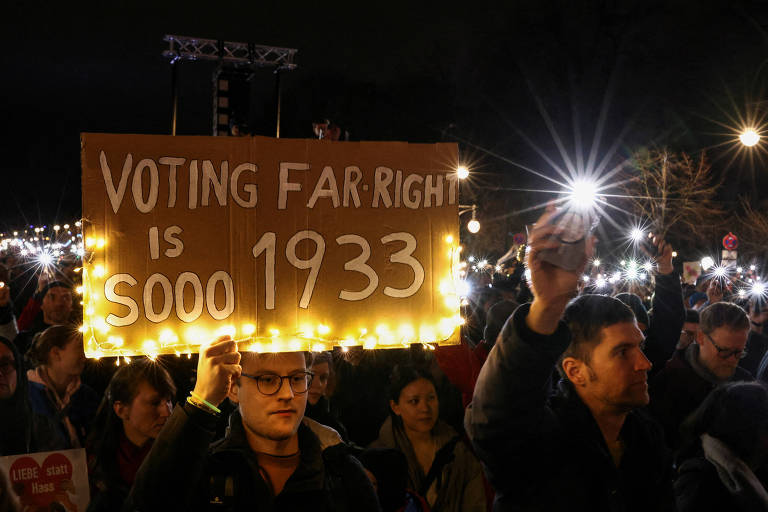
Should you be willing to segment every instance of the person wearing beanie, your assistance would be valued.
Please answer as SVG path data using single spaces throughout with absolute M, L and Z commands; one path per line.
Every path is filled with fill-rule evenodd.
M 707 305 L 708 298 L 706 294 L 707 293 L 696 291 L 689 296 L 688 301 L 688 306 L 693 309 L 700 310 Z

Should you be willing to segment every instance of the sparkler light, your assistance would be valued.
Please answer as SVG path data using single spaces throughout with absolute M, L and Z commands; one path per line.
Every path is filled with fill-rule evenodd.
M 636 227 L 631 230 L 630 234 L 630 238 L 632 242 L 637 243 L 641 241 L 644 235 L 644 232 L 639 228 Z
M 595 267 L 599 267 L 601 263 L 602 262 L 598 259 L 594 259 L 596 260 L 593 260 L 593 266 Z
M 751 296 L 766 299 L 766 285 L 761 282 L 755 282 L 752 286 L 750 292 Z

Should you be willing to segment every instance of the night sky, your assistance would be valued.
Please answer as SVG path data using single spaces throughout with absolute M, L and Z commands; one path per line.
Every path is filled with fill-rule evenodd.
M 542 112 L 546 112 L 569 154 L 589 151 L 597 127 L 603 129 L 597 154 L 604 155 L 615 145 L 614 161 L 641 147 L 664 147 L 696 153 L 706 149 L 717 172 L 729 172 L 733 185 L 722 193 L 731 201 L 748 186 L 754 172 L 758 189 L 764 189 L 764 167 L 732 159 L 727 143 L 735 135 L 721 125 L 753 111 L 761 116 L 768 77 L 768 1 L 578 1 L 483 2 L 277 2 L 113 2 L 88 6 L 79 2 L 44 3 L 14 0 L 5 2 L 2 45 L 0 169 L 2 173 L 0 227 L 5 229 L 27 223 L 66 222 L 80 215 L 79 132 L 165 133 L 170 131 L 171 73 L 162 35 L 171 34 L 298 48 L 297 69 L 283 75 L 282 137 L 311 137 L 311 121 L 329 116 L 350 131 L 352 140 L 457 141 L 476 176 L 465 192 L 467 200 L 484 201 L 485 187 L 552 188 L 551 184 L 521 169 L 518 163 L 554 177 L 552 168 L 532 147 L 563 163 Z M 184 62 L 180 65 L 178 134 L 210 134 L 212 63 Z M 254 134 L 273 135 L 274 75 L 267 69 L 254 74 L 249 120 Z M 511 211 L 545 199 L 518 192 L 507 192 L 504 207 Z

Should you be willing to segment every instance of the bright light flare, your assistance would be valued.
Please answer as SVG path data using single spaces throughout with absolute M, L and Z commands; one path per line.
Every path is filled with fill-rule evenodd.
M 636 227 L 631 230 L 630 234 L 630 238 L 632 242 L 637 243 L 641 241 L 644 235 L 644 231 L 639 228 Z
M 47 267 L 53 264 L 53 256 L 49 253 L 45 251 L 41 251 L 39 255 L 37 256 L 37 260 L 39 264 L 45 267 Z
M 582 179 L 578 179 L 571 185 L 568 197 L 571 204 L 576 208 L 582 210 L 588 210 L 594 207 L 598 197 L 598 185 L 593 181 Z
M 702 270 L 707 271 L 712 267 L 713 267 L 715 263 L 712 257 L 708 256 L 707 256 L 703 258 L 702 258 L 700 262 L 702 269 Z
M 466 179 L 469 175 L 469 170 L 466 166 L 462 165 L 459 165 L 457 169 L 457 175 L 459 179 Z
M 461 297 L 468 297 L 471 293 L 472 290 L 471 285 L 467 280 L 460 280 L 457 284 L 457 294 Z
M 473 219 L 468 222 L 467 227 L 468 231 L 471 233 L 475 234 L 479 232 L 480 228 L 480 222 L 475 219 Z
M 752 128 L 747 128 L 739 135 L 739 139 L 744 146 L 751 147 L 756 145 L 760 140 L 760 135 Z

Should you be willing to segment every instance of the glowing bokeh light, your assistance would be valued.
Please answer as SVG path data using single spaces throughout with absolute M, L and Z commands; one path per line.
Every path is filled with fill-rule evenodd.
M 760 135 L 752 128 L 747 128 L 739 135 L 739 139 L 744 146 L 751 147 L 756 145 L 760 140 Z

